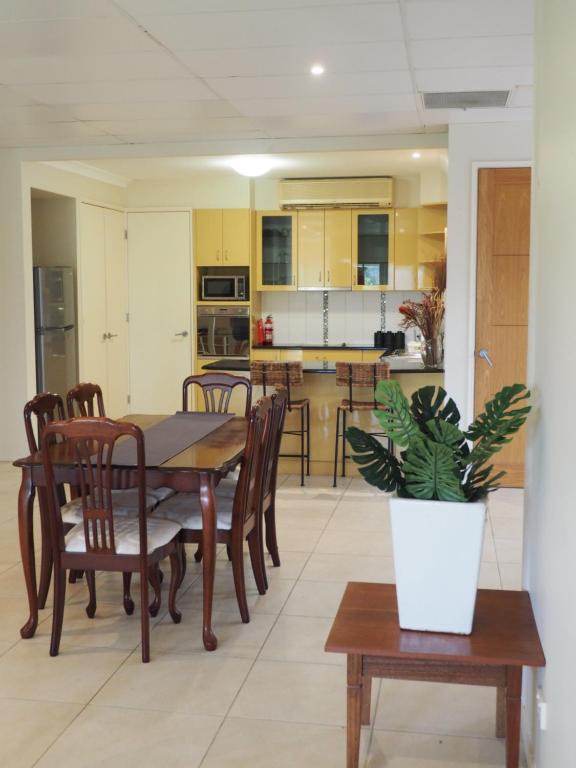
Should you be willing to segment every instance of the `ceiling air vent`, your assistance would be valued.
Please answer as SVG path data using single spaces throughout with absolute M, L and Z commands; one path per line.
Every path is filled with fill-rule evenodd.
M 463 109 L 486 108 L 505 107 L 507 103 L 510 91 L 505 90 L 503 91 L 474 91 L 452 92 L 427 92 L 423 93 L 423 101 L 425 109 Z

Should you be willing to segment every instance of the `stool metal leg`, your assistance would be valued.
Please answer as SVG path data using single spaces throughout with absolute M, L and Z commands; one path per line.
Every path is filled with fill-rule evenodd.
M 307 417 L 306 421 L 307 423 L 307 447 L 306 451 L 307 461 L 307 469 L 306 473 L 308 477 L 310 474 L 310 403 L 307 403 L 306 407 Z
M 301 486 L 304 486 L 304 460 L 305 458 L 304 453 L 305 447 L 304 440 L 305 436 L 304 431 L 304 408 L 300 408 L 300 418 L 301 422 L 300 429 L 300 447 L 301 469 Z
M 337 407 L 336 429 L 335 446 L 334 466 L 334 470 L 333 487 L 337 487 L 337 479 L 338 459 L 339 437 L 340 415 L 340 407 Z
M 344 408 L 342 411 L 342 477 L 346 477 L 346 411 Z

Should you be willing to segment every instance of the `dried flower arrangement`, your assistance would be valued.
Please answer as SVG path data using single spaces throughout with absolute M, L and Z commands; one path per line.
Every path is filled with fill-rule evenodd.
M 406 330 L 416 327 L 420 332 L 424 340 L 428 341 L 441 337 L 443 331 L 444 311 L 444 293 L 446 285 L 446 264 L 445 261 L 438 263 L 435 269 L 434 281 L 435 285 L 430 291 L 422 293 L 422 300 L 418 302 L 410 300 L 405 302 L 398 308 L 403 317 L 400 327 Z

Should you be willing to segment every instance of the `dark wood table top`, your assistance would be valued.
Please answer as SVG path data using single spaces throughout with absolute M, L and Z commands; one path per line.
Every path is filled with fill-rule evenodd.
M 529 592 L 478 589 L 473 630 L 470 636 L 401 630 L 399 626 L 395 585 L 351 582 L 347 587 L 325 647 L 325 651 L 368 656 L 378 656 L 407 660 L 433 661 L 502 666 L 524 666 L 540 667 L 546 665 L 532 609 Z
M 158 467 L 164 471 L 226 471 L 240 460 L 245 446 L 248 421 L 243 417 L 234 417 L 213 431 Z M 167 418 L 167 415 L 154 415 L 130 414 L 122 417 L 121 421 L 134 423 L 144 430 Z M 74 463 L 64 442 L 51 448 L 53 460 L 56 465 L 65 465 Z M 37 467 L 42 465 L 41 452 L 15 461 L 14 465 L 20 467 Z

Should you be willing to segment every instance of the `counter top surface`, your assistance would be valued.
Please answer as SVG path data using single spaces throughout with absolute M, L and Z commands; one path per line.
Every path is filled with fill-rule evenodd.
M 395 374 L 438 374 L 443 373 L 445 369 L 424 367 L 419 359 L 415 357 L 389 356 L 383 360 L 390 364 L 390 373 Z M 244 359 L 224 358 L 204 365 L 202 370 L 211 371 L 230 371 L 247 372 L 250 368 L 250 362 Z M 303 361 L 303 373 L 326 374 L 334 374 L 336 369 L 336 362 Z M 365 349 L 374 349 L 367 346 Z
M 306 350 L 344 350 L 377 351 L 378 349 L 372 344 L 362 345 L 334 344 L 336 345 L 308 344 L 253 344 L 251 349 L 258 349 L 297 350 L 301 349 Z M 380 349 L 384 352 L 384 347 Z

